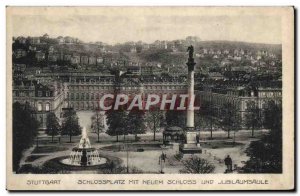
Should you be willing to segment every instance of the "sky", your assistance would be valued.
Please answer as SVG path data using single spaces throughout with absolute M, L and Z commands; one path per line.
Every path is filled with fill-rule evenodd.
M 166 15 L 152 14 L 138 15 L 129 13 L 125 14 L 112 13 L 110 14 L 89 14 L 85 15 L 81 14 L 63 15 L 41 15 L 17 15 L 13 16 L 12 25 L 13 36 L 40 36 L 48 32 L 50 37 L 67 36 L 76 37 L 85 42 L 91 42 L 100 41 L 111 44 L 122 43 L 128 41 L 140 41 L 151 43 L 156 40 L 167 40 L 184 39 L 188 36 L 198 36 L 202 41 L 215 40 L 242 41 L 247 42 L 281 44 L 281 18 L 277 16 L 245 15 L 190 15 L 178 14 Z

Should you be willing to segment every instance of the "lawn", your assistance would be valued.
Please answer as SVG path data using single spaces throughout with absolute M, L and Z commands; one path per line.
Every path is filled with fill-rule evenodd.
M 44 157 L 47 155 L 30 155 L 32 156 L 28 156 L 26 159 L 26 162 L 32 162 L 36 160 L 37 159 L 42 158 L 40 157 Z
M 36 147 L 33 151 L 32 153 L 54 153 L 56 152 L 68 150 L 68 148 L 67 147 L 59 146 L 38 146 L 40 147 Z
M 212 141 L 208 142 L 201 142 L 201 146 L 204 148 L 212 149 L 225 148 L 230 148 L 242 145 L 244 145 L 244 144 L 236 142 L 228 141 Z
M 106 146 L 102 148 L 101 149 L 101 150 L 112 151 L 127 151 L 128 148 L 128 151 L 133 151 L 138 152 L 138 151 L 161 150 L 161 144 L 128 144 L 128 146 L 125 144 L 121 144 L 119 145 L 114 145 Z

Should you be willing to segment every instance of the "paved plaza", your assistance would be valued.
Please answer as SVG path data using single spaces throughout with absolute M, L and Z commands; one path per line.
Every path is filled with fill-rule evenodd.
M 92 147 L 96 148 L 99 152 L 101 156 L 115 157 L 121 160 L 120 166 L 127 167 L 127 162 L 129 167 L 138 169 L 145 173 L 159 173 L 162 169 L 164 173 L 180 173 L 180 170 L 183 169 L 183 165 L 181 161 L 177 159 L 173 156 L 179 153 L 179 143 L 172 143 L 165 147 L 162 144 L 162 133 L 156 133 L 156 141 L 153 141 L 153 133 L 147 132 L 149 133 L 138 135 L 140 139 L 139 141 L 135 141 L 133 135 L 125 135 L 125 145 L 123 142 L 124 136 L 119 136 L 119 142 L 116 142 L 116 137 L 101 133 L 99 144 L 97 141 L 97 134 L 90 132 L 90 119 L 93 112 L 78 112 L 79 120 L 82 127 L 86 127 L 88 131 L 88 136 L 91 142 Z M 244 153 L 251 141 L 256 140 L 265 132 L 263 131 L 256 131 L 256 138 L 250 138 L 251 130 L 241 130 L 236 133 L 236 146 L 216 147 L 209 147 L 221 142 L 232 142 L 232 138 L 227 140 L 227 133 L 223 131 L 217 131 L 213 132 L 214 139 L 209 141 L 210 132 L 203 132 L 199 134 L 201 138 L 200 143 L 202 147 L 202 153 L 194 155 L 207 160 L 215 166 L 215 169 L 213 173 L 224 173 L 226 168 L 223 159 L 228 155 L 232 156 L 233 166 L 242 167 L 244 162 L 248 160 L 248 156 Z M 56 143 L 51 143 L 51 137 L 44 135 L 40 135 L 38 147 L 42 152 L 39 151 L 35 145 L 23 153 L 23 157 L 21 161 L 21 165 L 31 164 L 34 167 L 42 167 L 46 162 L 56 158 L 69 156 L 72 149 L 78 145 L 81 136 L 74 136 L 72 139 L 72 143 L 68 143 L 69 138 L 63 136 L 60 140 L 60 145 L 57 140 Z M 166 154 L 166 160 L 162 164 L 159 162 L 159 158 L 162 153 Z M 140 152 L 135 149 L 134 146 L 146 147 Z M 149 145 L 158 146 L 154 149 L 147 149 Z M 183 160 L 193 156 L 192 155 L 184 155 Z M 87 173 L 97 173 L 97 171 L 90 171 Z M 74 171 L 74 173 L 80 173 L 83 171 Z

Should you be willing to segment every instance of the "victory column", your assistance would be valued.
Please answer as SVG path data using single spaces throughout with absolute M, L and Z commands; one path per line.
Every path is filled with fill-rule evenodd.
M 197 140 L 197 133 L 194 127 L 194 103 L 195 99 L 194 90 L 194 67 L 196 64 L 193 57 L 194 49 L 192 45 L 188 47 L 187 51 L 189 52 L 189 56 L 187 64 L 188 68 L 188 81 L 187 79 L 188 85 L 188 101 L 189 105 L 187 111 L 186 127 L 185 134 L 185 143 L 181 145 L 180 146 L 180 151 L 185 154 L 188 154 L 201 153 L 202 151 L 200 144 Z

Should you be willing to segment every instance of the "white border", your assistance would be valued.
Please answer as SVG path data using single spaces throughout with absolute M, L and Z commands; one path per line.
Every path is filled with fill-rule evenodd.
M 6 41 L 6 32 L 4 27 L 6 26 L 5 17 L 5 5 L 31 6 L 35 6 L 58 5 L 64 6 L 77 5 L 77 6 L 84 5 L 109 5 L 113 6 L 128 5 L 141 5 L 145 6 L 150 5 L 173 5 L 177 6 L 182 5 L 196 5 L 207 6 L 214 5 L 223 6 L 227 5 L 232 6 L 236 6 L 240 5 L 247 6 L 272 6 L 289 5 L 293 5 L 299 9 L 300 5 L 300 1 L 292 0 L 276 0 L 278 1 L 270 0 L 272 1 L 264 0 L 251 0 L 253 1 L 241 0 L 237 1 L 213 0 L 203 2 L 199 2 L 195 0 L 186 0 L 182 1 L 172 0 L 163 1 L 159 0 L 148 0 L 143 2 L 136 0 L 129 0 L 125 1 L 119 0 L 105 0 L 100 3 L 95 0 L 74 1 L 60 0 L 27 0 L 26 2 L 21 0 L 10 1 L 8 0 L 0 0 L 0 25 L 2 29 L 0 32 L 0 43 L 3 45 L 0 47 L 1 61 L 2 66 L 0 66 L 0 87 L 1 91 L 0 96 L 1 96 L 0 105 L 1 109 L 0 114 L 0 124 L 1 125 L 0 137 L 2 140 L 0 143 L 0 153 L 4 159 L 6 152 L 6 143 L 5 138 L 6 122 L 6 98 L 5 100 L 6 94 L 6 54 L 6 49 L 5 45 Z M 1 161 L 0 164 L 2 169 L 0 181 L 1 185 L 1 194 L 9 194 L 5 191 L 6 175 L 5 177 L 6 169 L 5 161 Z M 299 24 L 299 20 L 295 20 L 297 21 L 297 27 Z M 298 50 L 296 55 L 298 56 L 300 50 Z M 297 75 L 299 75 L 299 68 L 297 71 Z M 299 141 L 299 132 L 298 135 L 297 141 Z M 299 123 L 299 114 L 297 120 Z M 299 92 L 299 84 L 297 90 Z M 57 195 L 57 193 L 52 193 L 53 194 Z M 255 193 L 259 195 L 261 194 Z

